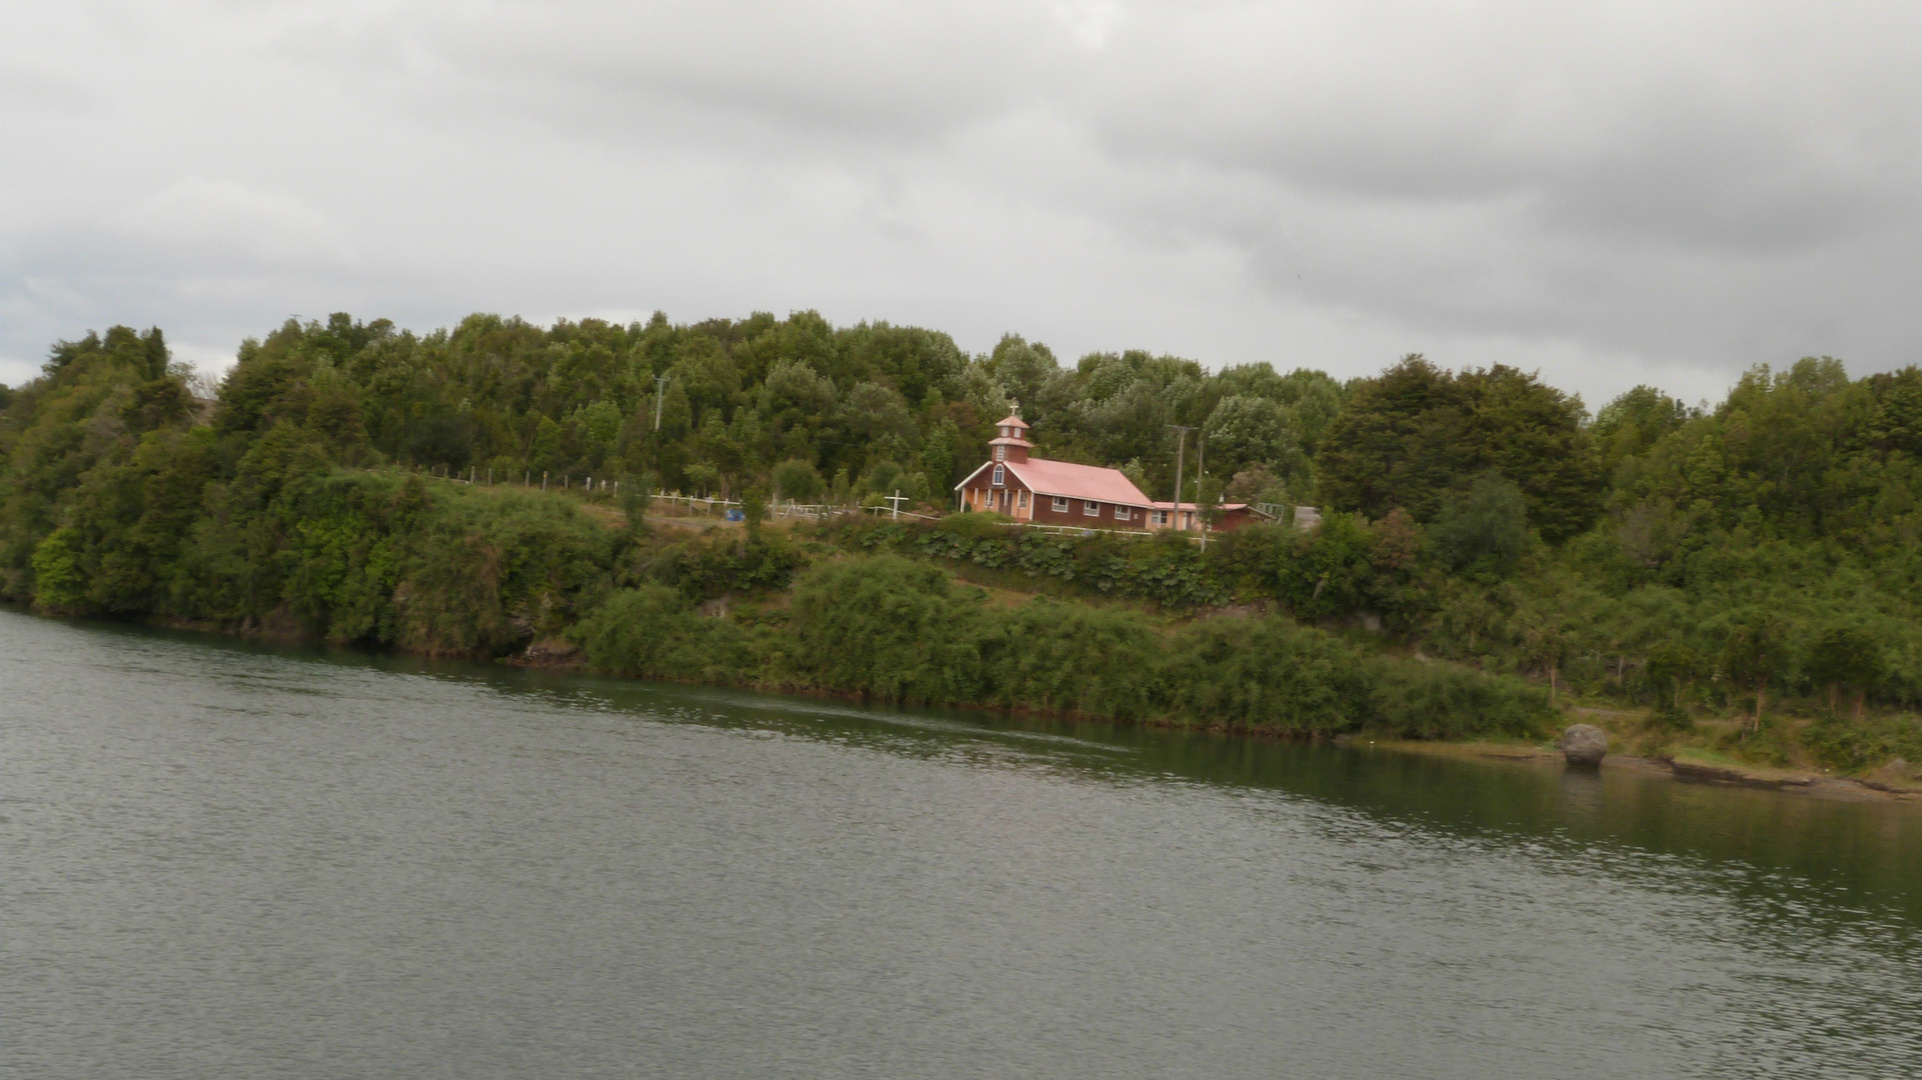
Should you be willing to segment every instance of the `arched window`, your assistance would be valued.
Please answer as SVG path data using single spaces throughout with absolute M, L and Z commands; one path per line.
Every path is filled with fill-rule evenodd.
M 1000 465 L 996 465 L 993 470 L 991 482 L 993 486 L 1002 486 L 1004 483 L 1004 466 Z

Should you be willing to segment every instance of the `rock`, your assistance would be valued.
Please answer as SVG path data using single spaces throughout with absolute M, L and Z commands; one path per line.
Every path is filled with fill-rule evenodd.
M 521 655 L 520 662 L 532 666 L 549 666 L 564 665 L 571 662 L 578 650 L 574 644 L 563 638 L 547 638 L 530 643 Z
M 1566 760 L 1570 765 L 1594 766 L 1600 764 L 1608 751 L 1608 737 L 1606 732 L 1590 724 L 1574 724 L 1566 729 L 1556 746 L 1563 752 Z

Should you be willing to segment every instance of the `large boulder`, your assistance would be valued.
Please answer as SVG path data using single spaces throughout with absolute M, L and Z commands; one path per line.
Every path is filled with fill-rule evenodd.
M 1589 766 L 1599 765 L 1606 755 L 1608 748 L 1608 734 L 1596 726 L 1585 724 L 1574 724 L 1567 728 L 1557 743 L 1567 762 L 1572 765 Z

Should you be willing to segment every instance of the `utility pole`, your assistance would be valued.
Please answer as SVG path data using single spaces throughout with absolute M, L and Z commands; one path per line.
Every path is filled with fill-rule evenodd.
M 662 420 L 662 409 L 664 402 L 665 387 L 669 381 L 668 376 L 657 376 L 657 391 L 656 414 L 654 420 L 654 431 L 659 432 Z
M 1170 424 L 1165 426 L 1178 431 L 1177 473 L 1175 483 L 1175 496 L 1173 501 L 1172 524 L 1175 528 L 1180 528 L 1180 505 L 1183 486 L 1183 477 L 1185 453 L 1185 438 L 1187 433 L 1194 431 L 1195 427 Z
M 1201 550 L 1205 553 L 1207 541 L 1208 523 L 1200 517 L 1202 509 L 1200 496 L 1205 483 L 1205 434 L 1198 435 L 1197 498 L 1196 520 L 1201 535 L 1200 542 Z

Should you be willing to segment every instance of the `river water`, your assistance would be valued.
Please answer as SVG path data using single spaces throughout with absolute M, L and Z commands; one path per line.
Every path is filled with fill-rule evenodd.
M 1087 725 L 1044 724 L 313 650 L 273 649 L 210 637 L 41 619 L 0 611 L 0 1073 L 9 1077 L 1211 1077 L 1912 1077 L 1922 1072 L 1922 815 L 1914 806 L 1840 803 L 1637 776 Z

